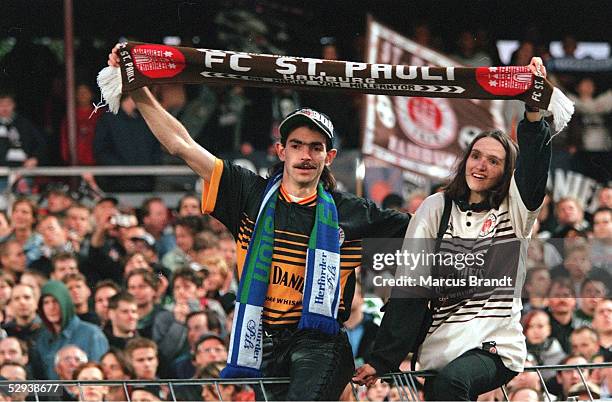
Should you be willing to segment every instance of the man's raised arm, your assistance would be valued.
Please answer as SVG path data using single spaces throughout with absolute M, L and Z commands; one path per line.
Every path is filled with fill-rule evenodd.
M 147 87 L 135 90 L 130 93 L 131 96 L 152 132 L 169 153 L 177 156 L 184 160 L 190 167 L 195 172 L 204 179 L 209 181 L 214 167 L 215 158 L 212 154 L 195 142 L 181 123 L 163 108 L 151 93 Z M 109 55 L 108 65 L 114 67 L 119 67 L 118 47 L 116 46 Z

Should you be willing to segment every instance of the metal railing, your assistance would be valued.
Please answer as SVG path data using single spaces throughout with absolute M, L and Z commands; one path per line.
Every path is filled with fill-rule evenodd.
M 94 176 L 197 176 L 189 167 L 182 165 L 144 165 L 142 166 L 90 166 L 56 167 L 16 168 L 0 167 L 0 177 L 6 177 L 7 184 L 2 194 L 6 204 L 5 209 L 9 209 L 15 199 L 15 195 L 12 190 L 16 182 L 22 178 L 35 177 L 81 177 L 86 174 L 90 174 Z
M 182 165 L 144 165 L 142 166 L 84 166 L 60 167 L 13 168 L 0 167 L 0 176 L 5 176 L 9 178 L 9 182 L 14 182 L 16 177 L 51 176 L 79 176 L 85 173 L 102 176 L 123 175 L 188 175 L 196 175 L 189 167 Z
M 122 387 L 127 401 L 131 402 L 129 391 L 131 387 L 156 386 L 167 388 L 166 400 L 175 402 L 183 400 L 177 397 L 177 388 L 189 386 L 212 386 L 219 401 L 223 401 L 221 386 L 229 385 L 242 386 L 247 385 L 259 389 L 265 401 L 269 401 L 269 394 L 265 386 L 276 384 L 289 384 L 290 378 L 221 379 L 213 378 L 206 379 L 176 379 L 142 380 L 102 381 L 68 381 L 64 380 L 24 381 L 0 381 L 0 387 L 4 387 L 5 391 L 10 385 L 14 390 L 16 384 L 27 384 L 26 388 L 35 391 L 30 393 L 32 399 L 39 401 L 50 394 L 47 386 L 44 392 L 39 391 L 42 385 L 51 386 L 55 388 L 53 396 L 61 389 L 73 387 L 78 387 L 78 396 L 83 400 L 83 387 L 90 386 Z M 419 385 L 420 379 L 437 375 L 434 371 L 393 372 L 380 378 L 397 387 L 402 401 L 419 401 Z M 547 388 L 542 371 L 558 371 L 577 370 L 590 401 L 596 400 L 593 396 L 586 379 L 581 371 L 585 369 L 612 368 L 612 363 L 591 364 L 567 365 L 552 365 L 525 367 L 525 371 L 537 373 L 541 383 L 543 397 L 550 402 L 555 400 Z M 356 401 L 360 400 L 359 389 L 358 385 L 351 383 L 352 393 Z M 502 392 L 506 401 L 509 399 L 507 390 L 502 386 Z M 38 384 L 38 388 L 33 387 Z
M 188 386 L 200 386 L 212 385 L 216 391 L 219 401 L 223 401 L 220 386 L 226 385 L 259 387 L 265 400 L 269 400 L 265 386 L 273 384 L 289 384 L 290 378 L 262 378 L 240 379 L 227 379 L 212 378 L 208 379 L 170 379 L 148 380 L 108 380 L 104 381 L 88 380 L 42 380 L 12 381 L 4 380 L 0 381 L 0 388 L 10 393 L 24 391 L 30 394 L 30 400 L 40 401 L 50 397 L 61 397 L 67 389 L 77 387 L 79 400 L 84 400 L 83 387 L 91 386 L 122 387 L 127 401 L 131 402 L 130 393 L 130 387 L 139 387 L 152 386 L 167 387 L 169 393 L 164 400 L 177 402 L 183 399 L 177 399 L 177 388 Z
M 525 371 L 532 371 L 537 373 L 543 388 L 543 395 L 550 402 L 554 400 L 548 390 L 544 379 L 541 373 L 542 371 L 547 370 L 559 371 L 576 370 L 580 377 L 581 382 L 584 386 L 590 401 L 594 400 L 593 396 L 582 371 L 584 369 L 612 368 L 612 363 L 589 363 L 591 364 L 567 365 L 556 365 L 538 366 L 526 367 Z
M 563 371 L 574 370 L 578 372 L 581 382 L 585 389 L 590 401 L 596 400 L 593 396 L 590 388 L 582 371 L 585 369 L 612 368 L 612 363 L 588 363 L 590 364 L 560 365 L 546 365 L 525 367 L 525 372 L 534 372 L 538 375 L 542 389 L 542 395 L 546 401 L 551 402 L 556 401 L 556 396 L 550 393 L 546 384 L 546 381 L 541 371 L 552 371 L 556 372 Z M 433 377 L 437 374 L 433 371 L 413 371 L 411 372 L 402 372 L 394 373 L 381 377 L 397 387 L 402 401 L 419 401 L 419 387 L 416 385 L 420 378 Z M 509 396 L 506 387 L 502 385 L 501 390 L 506 401 L 509 401 Z M 356 385 L 352 383 L 353 393 L 358 401 Z

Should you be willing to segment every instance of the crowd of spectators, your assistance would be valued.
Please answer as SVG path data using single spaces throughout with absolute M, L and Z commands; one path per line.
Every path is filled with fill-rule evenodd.
M 161 198 L 152 197 L 135 209 L 111 197 L 100 198 L 91 209 L 70 198 L 69 194 L 57 192 L 43 209 L 25 197 L 15 200 L 8 215 L 0 214 L 0 266 L 0 308 L 3 327 L 0 342 L 0 375 L 12 380 L 35 379 L 121 379 L 209 378 L 217 373 L 227 357 L 236 287 L 236 247 L 233 237 L 211 217 L 201 216 L 198 196 L 186 194 L 172 211 Z M 525 286 L 523 326 L 528 348 L 530 365 L 578 363 L 609 361 L 612 347 L 612 302 L 609 291 L 612 285 L 612 187 L 600 190 L 598 211 L 586 217 L 578 200 L 568 198 L 546 203 L 529 248 Z M 345 324 L 357 366 L 367 358 L 380 321 L 381 299 L 372 294 L 362 295 L 361 286 L 357 283 L 349 320 Z M 548 390 L 563 400 L 578 389 L 582 380 L 576 373 L 544 371 Z M 583 372 L 594 392 L 609 398 L 612 382 L 612 368 Z M 509 393 L 542 395 L 543 389 L 537 377 L 525 372 L 508 384 Z M 179 400 L 216 400 L 212 386 L 179 386 L 174 390 Z M 382 383 L 362 392 L 367 400 L 394 400 L 399 389 Z M 99 387 L 83 388 L 83 393 L 125 400 L 123 387 Z M 250 388 L 226 387 L 220 391 L 244 401 L 254 397 Z M 169 396 L 167 387 L 133 388 L 132 392 L 152 393 L 161 400 Z M 81 396 L 76 389 L 65 389 L 61 397 L 76 400 Z M 416 192 L 406 205 L 416 209 L 424 194 Z M 404 200 L 396 200 L 389 205 L 402 209 Z M 408 356 L 402 369 L 409 369 Z
M 210 378 L 227 358 L 227 342 L 231 329 L 236 286 L 236 246 L 232 236 L 219 224 L 210 224 L 213 218 L 201 216 L 198 197 L 186 194 L 172 211 L 161 198 L 150 198 L 137 208 L 122 205 L 113 197 L 100 198 L 91 209 L 71 199 L 68 193 L 59 194 L 66 202 L 50 202 L 43 210 L 28 198 L 19 198 L 13 203 L 9 214 L 0 214 L 6 226 L 2 227 L 0 247 L 0 306 L 2 326 L 0 345 L 0 375 L 10 380 L 39 379 L 94 379 L 101 380 L 177 378 Z M 126 400 L 123 387 L 97 387 L 83 388 L 83 397 L 98 395 Z M 197 400 L 211 390 L 184 386 L 174 390 L 181 400 Z M 59 397 L 74 401 L 80 398 L 79 390 L 66 388 Z M 161 400 L 168 396 L 168 388 L 138 390 L 153 393 Z M 233 387 L 232 392 L 251 398 L 250 391 Z
M 2 326 L 0 345 L 0 376 L 12 380 L 41 379 L 107 380 L 217 377 L 227 357 L 236 287 L 236 246 L 233 237 L 213 218 L 200 216 L 199 197 L 187 194 L 173 210 L 160 198 L 150 198 L 136 208 L 111 197 L 98 198 L 93 207 L 81 204 L 65 191 L 52 190 L 43 209 L 27 198 L 18 198 L 6 214 L 0 212 L 0 315 Z M 529 248 L 528 270 L 524 290 L 524 331 L 529 350 L 528 365 L 567 364 L 609 361 L 612 344 L 612 187 L 599 191 L 599 209 L 589 216 L 576 198 L 546 199 Z M 270 163 L 269 146 L 278 136 L 278 123 L 293 109 L 305 105 L 326 111 L 340 130 L 341 147 L 358 147 L 361 96 L 233 87 L 172 85 L 153 89 L 164 107 L 180 119 L 199 143 L 218 155 L 248 155 Z M 90 80 L 96 73 L 90 68 L 76 86 L 77 139 L 75 165 L 152 165 L 176 162 L 164 153 L 127 95 L 122 98 L 120 113 L 115 116 L 93 106 L 96 91 Z M 36 104 L 16 88 L 0 86 L 0 166 L 71 165 L 61 75 L 56 75 L 47 100 Z M 558 76 L 558 83 L 574 94 L 577 112 L 568 128 L 555 142 L 555 152 L 612 151 L 610 129 L 611 93 L 597 90 L 597 79 L 586 75 Z M 425 22 L 413 26 L 412 38 L 420 44 L 451 54 L 458 62 L 471 66 L 503 64 L 486 30 L 459 32 L 454 46 L 445 46 Z M 345 323 L 357 365 L 365 360 L 380 322 L 382 300 L 374 294 L 363 295 L 357 285 L 349 320 Z M 584 392 L 578 372 L 544 372 L 548 390 L 562 400 Z M 542 400 L 542 385 L 535 373 L 522 373 L 507 386 L 511 400 Z M 122 386 L 92 387 L 64 390 L 61 399 L 127 400 Z M 534 54 L 553 60 L 539 36 L 527 34 L 512 56 L 511 65 L 526 65 Z M 95 184 L 107 191 L 152 191 L 154 178 L 100 180 Z M 603 398 L 612 397 L 612 368 L 584 371 L 592 392 Z M 179 400 L 218 400 L 216 387 L 183 386 L 175 390 Z M 360 395 L 370 401 L 401 399 L 398 387 L 380 382 Z M 167 386 L 132 387 L 130 400 L 163 400 L 170 396 Z M 387 198 L 387 205 L 414 213 L 427 194 L 416 191 L 406 202 L 399 196 Z M 254 395 L 248 387 L 220 386 L 223 400 L 253 400 Z M 333 38 L 324 37 L 316 57 L 343 59 Z M 508 101 L 503 111 L 510 131 L 523 109 Z M 575 40 L 564 37 L 565 58 L 575 57 Z M 284 51 L 271 45 L 243 50 L 280 53 Z M 483 395 L 482 400 L 499 400 L 500 394 Z M 354 59 L 361 58 L 361 50 L 346 51 Z M 20 180 L 16 192 L 32 183 Z

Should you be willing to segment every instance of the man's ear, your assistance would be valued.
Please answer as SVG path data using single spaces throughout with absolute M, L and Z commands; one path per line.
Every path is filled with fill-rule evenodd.
M 335 158 L 337 154 L 337 149 L 332 149 L 328 151 L 327 152 L 326 158 L 325 160 L 325 164 L 326 166 L 330 166 Z
M 285 160 L 285 146 L 283 146 L 283 144 L 279 142 L 278 142 L 274 144 L 274 145 L 276 153 L 280 160 L 284 162 Z

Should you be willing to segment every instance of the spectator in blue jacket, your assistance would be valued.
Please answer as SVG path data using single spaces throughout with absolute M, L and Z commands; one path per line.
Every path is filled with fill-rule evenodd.
M 58 378 L 54 368 L 54 355 L 64 346 L 70 344 L 75 345 L 82 349 L 92 361 L 98 361 L 109 348 L 108 342 L 102 331 L 95 325 L 80 320 L 75 312 L 75 308 L 67 288 L 62 282 L 51 280 L 42 288 L 38 311 L 45 326 L 39 333 L 35 348 L 40 367 L 35 368 L 35 378 L 53 380 Z

